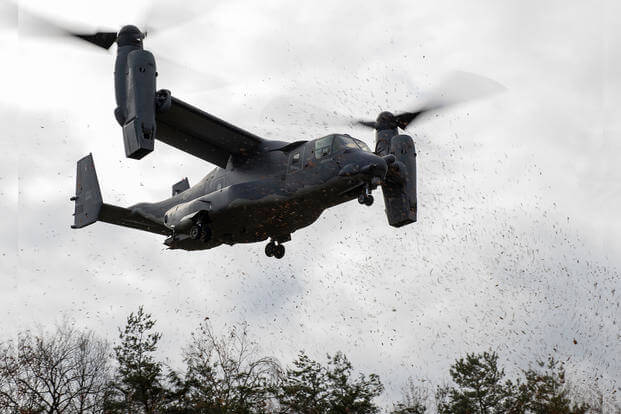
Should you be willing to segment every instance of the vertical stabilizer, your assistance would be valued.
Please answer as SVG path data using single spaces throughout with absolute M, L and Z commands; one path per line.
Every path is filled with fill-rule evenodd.
M 80 159 L 77 163 L 76 190 L 76 195 L 70 199 L 75 202 L 74 223 L 71 228 L 81 228 L 91 224 L 98 220 L 103 202 L 93 160 L 92 154 Z

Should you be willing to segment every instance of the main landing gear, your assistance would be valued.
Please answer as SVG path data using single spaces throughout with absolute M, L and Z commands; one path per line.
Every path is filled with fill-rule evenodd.
M 189 233 L 189 237 L 194 240 L 199 240 L 205 242 L 209 241 L 211 237 L 211 231 L 207 225 L 200 222 L 198 222 L 190 228 Z
M 374 197 L 371 195 L 371 191 L 369 187 L 367 186 L 366 186 L 363 191 L 358 197 L 358 202 L 367 206 L 371 206 L 372 205 L 374 201 Z
M 284 257 L 285 253 L 285 246 L 272 240 L 266 245 L 265 249 L 265 253 L 268 257 L 272 257 L 272 256 L 278 259 L 280 259 Z

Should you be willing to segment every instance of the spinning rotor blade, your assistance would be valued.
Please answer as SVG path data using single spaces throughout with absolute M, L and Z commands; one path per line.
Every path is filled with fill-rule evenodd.
M 73 36 L 79 38 L 97 46 L 107 50 L 116 42 L 117 38 L 117 32 L 97 32 L 93 34 L 89 34 L 69 33 Z
M 279 125 L 300 127 L 310 124 L 323 127 L 335 127 L 345 125 L 351 125 L 356 121 L 353 117 L 334 110 L 319 106 L 315 104 L 311 104 L 289 96 L 281 95 L 271 99 L 263 107 L 261 114 L 262 120 Z
M 108 31 L 89 32 L 85 30 L 74 29 L 71 24 L 66 26 L 49 18 L 40 16 L 10 3 L 19 15 L 19 29 L 22 35 L 43 38 L 55 38 L 78 39 L 92 46 L 96 46 L 99 50 L 109 50 L 116 42 L 120 32 Z M 191 91 L 198 87 L 202 90 L 210 90 L 228 85 L 223 78 L 210 75 L 180 63 L 175 59 L 167 57 L 157 53 L 156 58 L 161 77 L 168 85 L 172 84 L 176 90 Z M 150 33 L 175 27 L 199 16 L 200 12 L 196 10 L 186 12 L 180 8 L 173 13 L 156 12 L 154 7 L 150 7 L 143 14 L 143 18 L 139 19 L 145 22 L 141 27 L 147 27 Z M 130 32 L 141 40 L 147 36 L 147 30 Z
M 22 7 L 18 7 L 15 3 L 11 3 L 13 7 L 19 11 L 20 29 L 26 26 L 26 34 L 32 34 L 36 36 L 53 37 L 71 37 L 80 39 L 100 48 L 108 50 L 116 41 L 119 33 L 112 31 L 93 31 L 75 30 L 51 19 L 26 10 Z M 168 29 L 172 29 L 199 17 L 203 11 L 186 3 L 183 7 L 163 7 L 167 4 L 163 2 L 157 2 L 156 6 L 150 5 L 141 13 L 141 17 L 133 20 L 138 22 L 138 26 L 141 30 L 142 38 L 146 37 L 147 33 L 159 32 Z
M 444 81 L 440 86 L 435 88 L 431 94 L 431 97 L 427 99 L 427 103 L 411 111 L 404 112 L 394 115 L 388 112 L 383 112 L 376 121 L 362 120 L 358 120 L 356 124 L 375 129 L 380 127 L 385 128 L 394 128 L 398 127 L 405 130 L 411 124 L 420 119 L 423 115 L 454 105 L 482 98 L 506 90 L 503 86 L 493 80 L 473 74 L 464 72 L 455 72 Z
M 87 42 L 100 48 L 108 50 L 117 40 L 117 32 L 108 31 L 88 32 L 80 30 L 74 30 L 48 18 L 33 13 L 19 6 L 18 10 L 19 22 L 18 29 L 20 34 L 28 37 L 47 38 L 68 38 L 78 39 Z

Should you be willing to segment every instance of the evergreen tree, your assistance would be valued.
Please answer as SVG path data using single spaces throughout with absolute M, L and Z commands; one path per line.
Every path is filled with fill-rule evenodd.
M 164 388 L 162 384 L 162 364 L 153 357 L 162 334 L 153 331 L 156 322 L 152 318 L 150 314 L 145 313 L 141 305 L 136 314 L 132 313 L 128 316 L 125 328 L 119 332 L 120 344 L 113 348 L 118 365 L 117 374 L 113 384 L 114 391 L 108 397 L 106 405 L 108 412 L 125 412 L 150 414 L 158 411 L 164 396 Z
M 524 372 L 525 382 L 517 387 L 517 392 L 515 396 L 519 404 L 514 404 L 519 408 L 523 407 L 523 412 L 535 414 L 586 414 L 589 410 L 589 405 L 583 402 L 577 403 L 572 403 L 570 396 L 570 392 L 565 382 L 565 370 L 563 364 L 550 357 L 547 364 L 543 362 L 538 362 L 540 369 L 536 370 L 532 368 Z
M 332 356 L 328 355 L 328 367 L 324 367 L 311 359 L 302 351 L 294 363 L 294 368 L 288 369 L 280 385 L 275 392 L 283 413 L 301 413 L 305 414 L 328 413 L 348 413 L 365 414 L 378 413 L 379 409 L 372 400 L 383 392 L 383 386 L 378 376 L 374 374 L 367 376 L 360 374 L 357 378 L 353 378 L 353 366 L 343 353 L 339 352 Z
M 438 401 L 438 413 L 443 414 L 488 414 L 504 412 L 507 397 L 506 384 L 501 383 L 504 377 L 504 370 L 498 368 L 498 355 L 494 352 L 484 352 L 480 354 L 467 354 L 465 358 L 460 358 L 450 367 L 450 375 L 456 387 L 447 386 L 439 388 L 435 396 Z
M 302 350 L 293 364 L 293 368 L 287 369 L 286 373 L 277 391 L 277 397 L 285 413 L 298 413 L 313 414 L 327 412 L 329 406 L 328 385 L 325 378 L 325 370 L 318 362 L 311 360 Z

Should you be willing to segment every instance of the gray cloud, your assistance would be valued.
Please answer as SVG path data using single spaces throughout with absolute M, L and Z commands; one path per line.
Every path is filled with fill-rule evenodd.
M 37 322 L 48 326 L 66 315 L 112 338 L 127 314 L 141 304 L 154 314 L 164 335 L 161 354 L 179 364 L 178 347 L 206 315 L 218 329 L 244 319 L 264 349 L 288 361 L 303 347 L 315 358 L 342 348 L 361 370 L 378 372 L 388 386 L 388 398 L 395 396 L 408 375 L 442 379 L 450 362 L 463 352 L 494 348 L 515 368 L 551 352 L 566 361 L 587 381 L 599 375 L 607 387 L 619 383 L 619 265 L 620 230 L 615 207 L 620 204 L 618 156 L 619 102 L 618 58 L 611 52 L 620 38 L 610 19 L 612 4 L 478 2 L 467 5 L 395 2 L 386 7 L 345 3 L 295 7 L 275 2 L 261 7 L 240 2 L 222 3 L 201 18 L 147 40 L 155 51 L 178 56 L 186 66 L 224 77 L 229 86 L 215 90 L 180 91 L 181 97 L 227 120 L 265 136 L 289 140 L 318 137 L 336 127 L 322 123 L 332 109 L 352 116 L 373 116 L 381 109 L 399 109 L 419 100 L 448 69 L 464 69 L 492 77 L 508 87 L 506 94 L 451 109 L 412 130 L 419 151 L 420 222 L 397 231 L 387 226 L 381 201 L 366 209 L 352 203 L 326 211 L 315 225 L 294 234 L 284 261 L 266 260 L 262 245 L 241 245 L 194 253 L 165 250 L 160 237 L 98 223 L 82 231 L 70 230 L 75 159 L 93 151 L 105 201 L 123 205 L 166 197 L 171 184 L 186 175 L 195 183 L 212 167 L 163 145 L 141 162 L 125 160 L 119 130 L 112 117 L 112 57 L 64 44 L 21 39 L 19 66 L 9 79 L 20 79 L 0 100 L 10 150 L 3 155 L 2 205 L 5 216 L 18 218 L 3 221 L 2 254 L 2 327 L 11 330 Z M 290 112 L 267 105 L 275 96 L 293 96 L 302 106 Z M 94 16 L 79 8 L 68 16 L 95 25 Z M 175 79 L 161 75 L 160 86 L 175 90 Z M 358 129 L 350 131 L 371 144 L 372 134 Z M 101 21 L 114 22 L 119 16 L 101 11 Z M 34 63 L 46 62 L 45 71 Z M 329 108 L 318 116 L 316 108 Z

